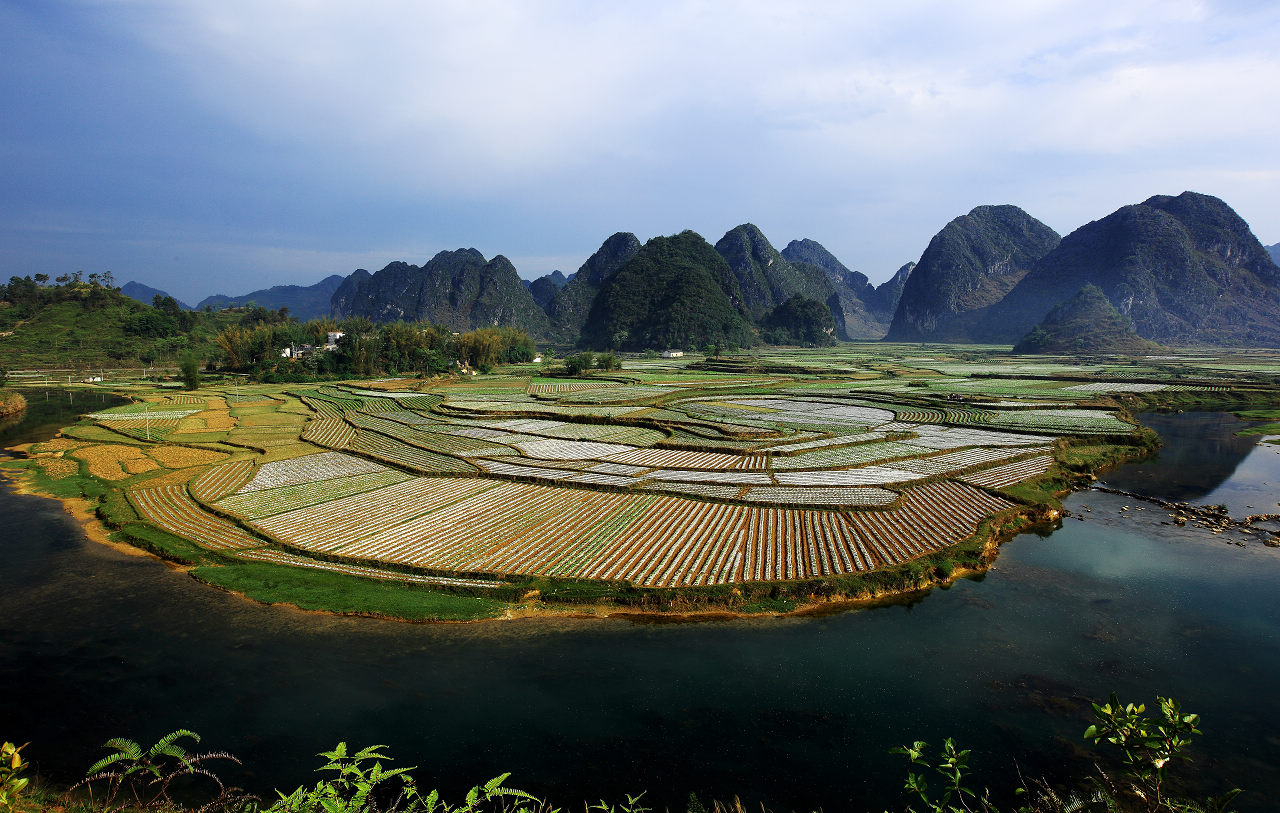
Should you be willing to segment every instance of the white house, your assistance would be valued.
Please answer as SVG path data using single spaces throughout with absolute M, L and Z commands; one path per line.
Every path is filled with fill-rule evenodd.
M 683 357 L 684 353 L 680 350 L 664 350 L 661 354 L 661 358 L 678 358 Z
M 345 335 L 345 333 L 341 331 L 333 331 L 327 333 L 326 342 L 323 348 L 327 351 L 331 351 L 336 350 L 337 341 Z

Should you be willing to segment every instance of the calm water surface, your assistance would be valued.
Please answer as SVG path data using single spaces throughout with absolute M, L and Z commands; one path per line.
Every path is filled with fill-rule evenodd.
M 1272 689 L 1279 670 L 1280 551 L 1170 526 L 1160 510 L 1098 493 L 1075 494 L 1067 503 L 1074 515 L 1050 536 L 1023 535 L 1005 546 L 993 571 L 909 603 L 812 619 L 760 619 L 707 624 L 643 626 L 624 622 L 516 621 L 474 625 L 417 625 L 328 617 L 257 606 L 195 583 L 179 571 L 86 542 L 56 502 L 2 492 L 0 514 L 5 519 L 0 594 L 0 739 L 32 740 L 28 753 L 52 779 L 73 779 L 97 757 L 99 744 L 117 734 L 148 740 L 182 725 L 203 733 L 207 746 L 237 753 L 247 767 L 237 778 L 259 792 L 309 781 L 315 752 L 339 742 L 384 743 L 423 780 L 453 794 L 503 771 L 514 772 L 509 784 L 554 795 L 562 804 L 644 790 L 654 805 L 680 807 L 690 794 L 763 802 L 775 809 L 878 809 L 897 804 L 905 765 L 887 749 L 915 739 L 958 737 L 993 781 L 1017 762 L 1025 773 L 1063 775 L 1086 770 L 1080 734 L 1088 723 L 1087 700 L 1113 692 L 1150 703 L 1158 693 L 1176 696 L 1205 719 L 1197 779 L 1206 792 L 1237 785 L 1258 789 L 1280 781 L 1280 699 Z M 1275 450 L 1231 437 L 1240 422 L 1218 415 L 1150 416 L 1169 443 L 1159 459 L 1112 474 L 1109 484 L 1196 501 L 1276 504 L 1280 462 Z M 1244 806 L 1268 810 L 1268 799 L 1255 793 Z

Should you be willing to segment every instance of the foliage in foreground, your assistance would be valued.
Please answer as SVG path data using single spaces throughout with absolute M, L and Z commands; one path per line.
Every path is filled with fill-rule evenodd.
M 506 786 L 505 773 L 471 789 L 458 804 L 444 801 L 436 790 L 422 791 L 411 774 L 415 767 L 385 768 L 390 759 L 380 744 L 352 751 L 345 742 L 323 753 L 316 784 L 281 793 L 270 805 L 225 784 L 205 764 L 218 758 L 239 762 L 225 753 L 191 754 L 181 741 L 199 742 L 198 734 L 179 728 L 145 751 L 134 741 L 117 737 L 103 746 L 112 752 L 90 767 L 85 778 L 71 789 L 89 788 L 89 811 L 108 813 L 121 810 L 178 813 L 458 813 L 553 813 L 561 809 L 524 791 Z M 1091 703 L 1095 722 L 1083 734 L 1096 744 L 1107 743 L 1118 749 L 1119 768 L 1112 774 L 1102 769 L 1081 791 L 1061 793 L 1045 779 L 1026 780 L 1020 775 L 1009 788 L 1020 800 L 1016 813 L 1225 813 L 1241 791 L 1237 789 L 1201 802 L 1170 796 L 1166 790 L 1169 770 L 1179 762 L 1191 761 L 1184 751 L 1199 730 L 1199 715 L 1183 712 L 1176 699 L 1158 698 L 1159 715 L 1147 716 L 1144 704 L 1122 704 L 1113 693 L 1106 703 Z M 910 760 L 905 784 L 907 813 L 1000 813 L 988 789 L 975 791 L 969 769 L 969 752 L 948 738 L 935 758 L 924 741 L 891 750 Z M 5 764 L 0 767 L 0 810 L 8 810 L 26 783 L 17 777 L 24 767 L 17 747 L 4 743 Z M 615 805 L 602 801 L 584 809 L 604 813 L 648 813 L 640 794 Z M 742 802 L 704 804 L 691 793 L 687 811 L 745 813 Z M 189 797 L 193 782 L 205 782 L 208 800 L 198 806 L 185 806 L 172 791 L 181 786 Z
M 1184 750 L 1199 731 L 1199 715 L 1183 713 L 1180 704 L 1174 699 L 1158 697 L 1159 717 L 1147 717 L 1144 704 L 1121 704 L 1113 692 L 1106 704 L 1090 703 L 1095 722 L 1086 729 L 1083 737 L 1097 744 L 1105 742 L 1120 750 L 1120 772 L 1116 777 L 1098 768 L 1100 775 L 1082 797 L 1079 793 L 1059 794 L 1046 780 L 1023 781 L 1014 791 L 1028 800 L 1015 809 L 1020 813 L 1048 813 L 1138 811 L 1145 813 L 1224 813 L 1242 790 L 1236 788 L 1202 803 L 1168 796 L 1165 788 L 1169 767 L 1179 761 L 1190 761 Z M 904 788 L 919 804 L 920 810 L 935 813 L 999 813 L 986 788 L 980 794 L 971 787 L 968 775 L 969 750 L 957 749 L 952 739 L 947 739 L 936 762 L 930 762 L 927 743 L 918 741 L 891 751 L 908 757 L 911 764 Z M 930 791 L 929 773 L 939 777 L 940 784 Z M 909 804 L 907 811 L 917 810 Z

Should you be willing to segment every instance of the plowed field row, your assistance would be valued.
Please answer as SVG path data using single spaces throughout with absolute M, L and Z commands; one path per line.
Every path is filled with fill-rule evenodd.
M 542 394 L 576 392 L 585 390 L 620 386 L 615 382 L 576 382 L 572 383 L 542 384 L 530 384 L 526 389 L 526 394 Z
M 278 515 L 258 524 L 281 538 L 306 548 L 443 569 L 627 579 L 643 585 L 707 584 L 741 580 L 792 579 L 864 570 L 912 558 L 964 539 L 984 516 L 1011 504 L 959 483 L 938 482 L 905 491 L 900 505 L 880 511 L 838 512 L 707 503 L 680 498 L 554 489 L 539 485 L 425 478 L 327 504 Z M 358 505 L 364 509 L 358 517 L 349 515 Z
M 360 474 L 386 471 L 384 467 L 362 458 L 337 452 L 324 452 L 261 464 L 253 478 L 239 489 L 240 493 L 250 492 L 301 483 L 324 482 L 339 478 Z
M 869 431 L 857 434 L 845 434 L 832 437 L 784 444 L 769 447 L 769 451 L 775 454 L 792 454 L 804 451 L 857 444 L 861 444 L 877 440 L 881 440 L 885 437 L 885 433 Z
M 208 502 L 214 501 L 238 489 L 252 476 L 255 463 L 251 460 L 238 460 L 225 464 L 211 467 L 191 482 L 192 493 L 199 499 Z
M 759 486 L 747 489 L 743 495 L 737 498 L 745 502 L 788 503 L 798 505 L 836 505 L 843 506 L 876 507 L 891 505 L 898 497 L 897 493 L 882 488 L 872 487 L 817 487 L 803 488 L 776 486 Z
M 416 478 L 376 491 L 346 497 L 319 505 L 278 514 L 255 524 L 281 539 L 305 548 L 332 551 L 359 539 L 399 525 L 460 500 L 499 486 L 495 481 L 467 478 Z
M 310 482 L 230 495 L 217 502 L 218 507 L 251 520 L 256 520 L 295 509 L 319 504 L 351 495 L 371 491 L 408 480 L 412 476 L 397 470 L 379 471 L 345 476 L 319 482 Z
M 335 414 L 334 417 L 315 418 L 307 422 L 301 435 L 301 439 L 325 447 L 338 450 L 346 448 L 354 438 L 356 430 Z
M 395 398 L 404 408 L 417 411 L 429 411 L 435 406 L 441 403 L 444 399 L 439 396 L 431 395 L 400 395 Z
M 240 553 L 239 558 L 260 561 L 389 581 L 397 581 L 423 585 L 460 586 L 491 589 L 501 585 L 495 580 L 473 579 L 409 574 L 355 565 L 321 561 L 290 553 L 267 548 L 261 548 Z
M 160 528 L 214 550 L 238 550 L 264 545 L 263 541 L 250 535 L 240 528 L 202 510 L 181 484 L 148 489 L 135 489 L 126 493 L 142 517 Z
M 463 473 L 474 473 L 475 468 L 458 459 L 428 451 L 376 432 L 361 430 L 356 435 L 349 448 L 383 461 L 424 473 L 458 472 Z
M 344 411 L 342 407 L 329 400 L 308 395 L 300 396 L 300 400 L 306 405 L 315 411 L 322 418 L 336 418 L 341 419 Z
M 770 463 L 775 470 L 792 470 L 834 468 L 841 468 L 865 465 L 898 458 L 921 455 L 928 453 L 919 447 L 900 441 L 875 441 L 868 443 L 841 446 L 834 448 L 821 448 L 786 457 L 774 457 Z
M 990 488 L 1004 488 L 1042 474 L 1054 463 L 1051 455 L 1041 455 L 1029 459 L 1007 464 L 960 477 L 959 480 L 972 485 Z
M 635 449 L 608 455 L 605 459 L 609 462 L 648 467 L 667 468 L 732 470 L 752 469 L 761 470 L 765 468 L 769 459 L 763 455 L 736 455 L 718 452 L 703 452 L 663 449 Z
M 927 475 L 946 474 L 1025 454 L 1031 451 L 1044 451 L 1039 449 L 1012 448 L 1008 447 L 993 449 L 979 447 L 951 452 L 934 456 L 890 463 L 886 467 Z

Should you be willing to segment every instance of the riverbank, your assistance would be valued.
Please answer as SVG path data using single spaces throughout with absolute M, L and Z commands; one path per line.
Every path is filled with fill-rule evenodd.
M 910 601 L 932 589 L 984 574 L 997 559 L 1000 546 L 1019 534 L 1037 527 L 1049 529 L 1061 520 L 1061 497 L 1091 482 L 1105 469 L 1151 454 L 1158 442 L 1145 433 L 1132 446 L 1059 444 L 1059 461 L 1041 476 L 994 493 L 1017 502 L 1015 506 L 983 519 L 972 535 L 957 544 L 890 567 L 827 578 L 675 588 L 647 588 L 567 579 L 527 578 L 511 582 L 508 601 L 492 599 L 477 590 L 435 590 L 421 586 L 267 563 L 228 561 L 161 531 L 135 522 L 112 523 L 103 502 L 112 492 L 93 497 L 81 495 L 83 475 L 51 481 L 38 466 L 0 472 L 16 492 L 58 500 L 91 541 L 131 555 L 157 559 L 202 583 L 258 604 L 282 606 L 310 613 L 420 623 L 486 622 L 536 618 L 586 620 L 627 620 L 639 623 L 686 623 L 758 617 L 811 617 L 842 611 Z
M 0 419 L 9 418 L 18 415 L 26 410 L 27 404 L 26 400 L 22 394 L 11 391 L 0 391 Z

